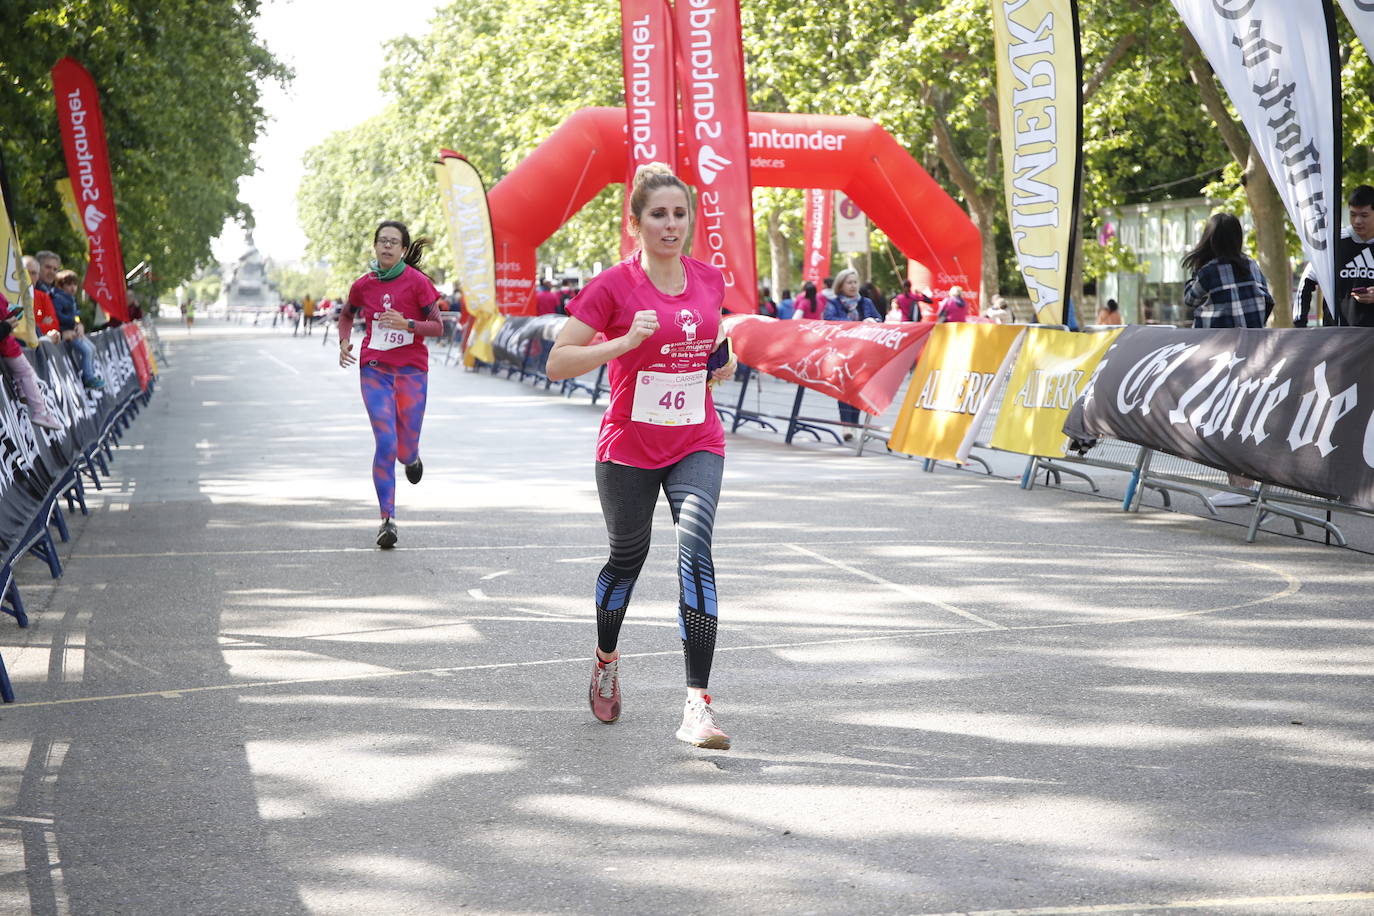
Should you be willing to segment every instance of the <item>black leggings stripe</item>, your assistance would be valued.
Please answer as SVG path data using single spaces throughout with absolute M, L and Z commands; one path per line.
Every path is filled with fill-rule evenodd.
M 610 555 L 596 582 L 596 601 L 599 648 L 608 655 L 616 649 L 620 629 L 636 582 L 649 551 L 652 520 L 659 493 L 667 495 L 677 529 L 679 586 L 679 630 L 683 643 L 688 687 L 707 688 L 713 656 L 717 627 L 717 600 L 712 552 L 712 535 L 723 470 L 723 458 L 712 453 L 694 452 L 673 465 L 658 469 L 645 469 L 605 462 L 596 465 L 596 478 L 609 538 Z

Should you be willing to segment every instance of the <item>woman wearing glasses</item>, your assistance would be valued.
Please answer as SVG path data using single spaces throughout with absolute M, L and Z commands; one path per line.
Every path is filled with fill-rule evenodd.
M 441 296 L 425 273 L 418 269 L 427 237 L 412 242 L 406 225 L 388 219 L 375 230 L 371 268 L 353 284 L 338 320 L 340 366 L 347 368 L 360 359 L 361 390 L 375 438 L 373 474 L 382 520 L 375 543 L 382 549 L 390 549 L 397 543 L 397 529 L 394 519 L 395 464 L 398 459 L 404 464 L 407 480 L 418 484 L 423 472 L 418 447 L 427 394 L 428 354 L 423 338 L 442 334 Z M 352 355 L 351 329 L 356 315 L 364 318 L 364 333 L 359 357 Z

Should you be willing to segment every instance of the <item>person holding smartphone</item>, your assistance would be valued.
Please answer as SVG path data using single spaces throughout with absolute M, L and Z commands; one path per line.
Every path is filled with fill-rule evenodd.
M 1336 246 L 1335 261 L 1338 269 L 1335 289 L 1336 309 L 1328 301 L 1322 304 L 1322 322 L 1324 326 L 1374 326 L 1374 186 L 1362 185 L 1355 188 L 1348 199 L 1349 225 L 1344 228 Z M 1310 262 L 1302 276 L 1297 301 L 1294 306 L 1294 327 L 1306 327 L 1314 296 L 1319 287 L 1315 268 Z
M 630 257 L 598 275 L 567 305 L 571 316 L 554 343 L 547 365 L 547 376 L 555 381 L 578 376 L 608 364 L 611 395 L 597 441 L 595 475 L 610 543 L 609 558 L 595 582 L 597 644 L 589 692 L 591 711 L 601 722 L 615 722 L 621 711 L 618 636 L 638 577 L 649 553 L 652 522 L 660 489 L 668 499 L 677 532 L 680 595 L 678 623 L 685 659 L 687 694 L 678 739 L 701 748 L 727 749 L 731 739 L 719 726 L 707 691 L 717 633 L 717 600 L 711 541 L 724 467 L 724 435 L 707 382 L 729 380 L 736 369 L 719 321 L 725 281 L 719 269 L 681 253 L 691 230 L 693 202 L 689 188 L 663 163 L 650 163 L 637 170 L 630 199 L 630 230 L 640 244 Z M 707 369 L 715 351 L 719 368 Z M 605 342 L 592 342 L 600 331 Z
M 394 518 L 395 466 L 398 458 L 405 467 L 406 478 L 414 485 L 420 481 L 424 468 L 419 456 L 419 438 L 427 399 L 428 351 L 423 339 L 443 334 L 439 305 L 443 299 L 427 275 L 417 268 L 430 239 L 411 240 L 407 227 L 396 220 L 382 221 L 374 232 L 374 254 L 369 271 L 354 282 L 337 321 L 341 367 L 347 368 L 361 359 L 360 376 L 363 401 L 369 416 L 376 444 L 373 463 L 373 479 L 382 519 L 375 543 L 382 549 L 392 549 L 399 540 Z M 365 327 L 359 358 L 352 354 L 351 331 L 356 315 L 363 316 Z

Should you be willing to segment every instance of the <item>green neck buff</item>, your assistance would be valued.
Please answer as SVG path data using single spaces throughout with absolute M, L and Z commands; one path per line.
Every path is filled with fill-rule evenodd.
M 374 257 L 369 263 L 369 268 L 373 275 L 379 280 L 385 282 L 396 278 L 404 271 L 407 265 L 404 259 L 398 260 L 396 264 L 388 270 L 383 271 L 377 261 Z

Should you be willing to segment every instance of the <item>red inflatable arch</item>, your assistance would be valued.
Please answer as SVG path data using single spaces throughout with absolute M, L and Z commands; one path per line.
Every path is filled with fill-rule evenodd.
M 960 285 L 977 295 L 981 274 L 981 236 L 965 212 L 882 127 L 867 118 L 750 112 L 749 119 L 752 179 L 755 186 L 837 189 L 849 196 L 907 257 L 930 267 L 935 286 Z M 624 108 L 589 108 L 578 111 L 489 192 L 497 268 L 498 296 L 502 311 L 512 314 L 532 314 L 537 248 L 608 184 L 624 182 L 627 167 Z M 678 162 L 679 174 L 690 183 L 696 184 L 691 162 Z

